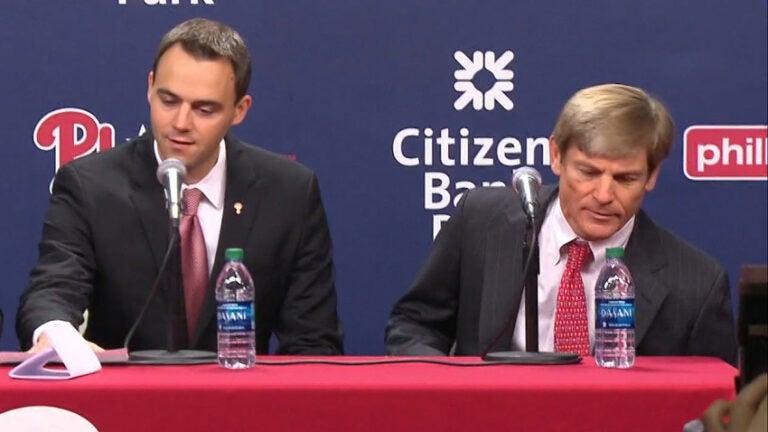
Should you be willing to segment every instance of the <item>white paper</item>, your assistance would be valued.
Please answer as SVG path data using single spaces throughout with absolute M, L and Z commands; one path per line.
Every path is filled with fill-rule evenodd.
M 47 327 L 44 331 L 51 346 L 27 359 L 9 372 L 11 378 L 23 379 L 56 380 L 70 379 L 99 371 L 102 367 L 96 355 L 82 336 L 69 323 Z M 51 362 L 63 362 L 64 368 L 51 369 L 44 366 Z

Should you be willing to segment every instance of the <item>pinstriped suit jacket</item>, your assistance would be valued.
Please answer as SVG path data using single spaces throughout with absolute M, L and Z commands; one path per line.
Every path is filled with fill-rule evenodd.
M 385 333 L 386 351 L 394 355 L 446 355 L 453 347 L 455 355 L 479 355 L 492 341 L 508 320 L 516 317 L 522 295 L 522 246 L 526 220 L 516 195 L 507 188 L 486 188 L 467 191 L 450 220 L 446 223 L 436 239 L 431 253 L 410 289 L 394 306 Z M 641 210 L 638 215 L 625 252 L 625 261 L 636 282 L 636 346 L 638 355 L 695 355 L 720 357 L 734 365 L 736 359 L 736 342 L 728 278 L 724 268 L 712 258 L 672 233 L 659 227 Z M 494 351 L 510 349 L 513 329 L 503 336 Z M 544 201 L 549 205 L 557 194 L 557 188 L 546 186 L 543 190 Z

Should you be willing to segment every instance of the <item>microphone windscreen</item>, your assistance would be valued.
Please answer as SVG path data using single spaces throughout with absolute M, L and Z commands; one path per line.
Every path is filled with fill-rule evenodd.
M 515 192 L 519 194 L 521 193 L 520 187 L 520 183 L 522 179 L 526 177 L 532 177 L 535 181 L 535 186 L 537 192 L 542 183 L 542 178 L 539 172 L 535 168 L 527 166 L 525 166 L 515 170 L 513 173 L 512 182 L 512 186 Z
M 174 158 L 169 158 L 164 160 L 160 163 L 156 172 L 157 179 L 161 184 L 165 183 L 164 179 L 167 173 L 171 170 L 175 170 L 179 171 L 182 179 L 186 176 L 186 168 L 184 164 L 179 160 Z

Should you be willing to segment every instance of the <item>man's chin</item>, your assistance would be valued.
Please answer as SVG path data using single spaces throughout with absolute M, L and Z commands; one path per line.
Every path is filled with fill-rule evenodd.
M 188 158 L 185 151 L 181 151 L 184 149 L 176 149 L 172 147 L 166 147 L 160 154 L 162 159 L 174 158 L 179 160 L 187 166 Z
M 591 241 L 601 241 L 607 239 L 613 235 L 618 231 L 618 227 L 614 224 L 592 224 L 589 226 L 585 227 L 583 234 L 581 236 L 584 240 Z

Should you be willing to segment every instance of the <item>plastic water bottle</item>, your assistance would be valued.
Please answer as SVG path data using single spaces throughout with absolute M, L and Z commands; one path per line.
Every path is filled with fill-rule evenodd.
M 254 287 L 251 276 L 243 263 L 244 251 L 238 248 L 227 248 L 225 254 L 226 262 L 218 277 L 216 287 L 218 338 L 218 362 L 220 366 L 231 369 L 251 368 L 255 362 L 254 295 Z
M 623 261 L 624 248 L 607 248 L 606 253 L 606 261 L 598 276 L 595 289 L 596 314 L 595 325 L 595 344 L 594 355 L 597 365 L 601 367 L 618 368 L 628 368 L 634 366 L 635 354 L 635 309 L 634 305 L 635 287 L 631 274 Z

